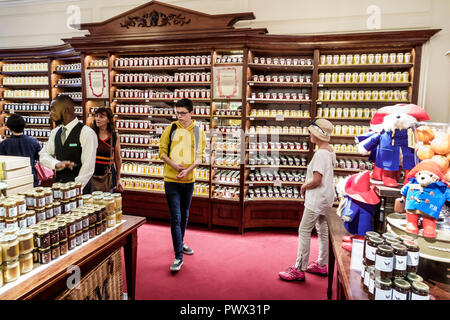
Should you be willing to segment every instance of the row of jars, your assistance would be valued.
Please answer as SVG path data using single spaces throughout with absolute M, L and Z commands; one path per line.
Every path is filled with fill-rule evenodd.
M 266 109 L 252 109 L 250 115 L 252 117 L 274 117 L 281 116 L 284 118 L 290 118 L 288 117 L 297 118 L 302 118 L 304 117 L 309 118 L 310 114 L 309 110 L 278 110 L 270 109 L 272 110 Z
M 308 127 L 294 126 L 251 126 L 249 129 L 248 133 L 251 134 L 257 133 L 260 134 L 298 134 L 309 135 Z
M 308 100 L 310 99 L 310 95 L 309 93 L 299 92 L 252 92 L 251 95 L 251 99 L 255 99 L 278 100 Z
M 151 99 L 174 99 L 178 98 L 205 99 L 210 99 L 210 89 L 175 89 L 174 92 L 168 91 L 156 91 L 148 89 L 117 89 L 114 93 L 114 98 L 128 98 Z
M 214 158 L 214 165 L 222 166 L 237 167 L 240 165 L 241 161 L 240 155 L 238 154 L 239 155 L 223 156 L 220 155 Z
M 47 129 L 41 129 L 29 128 L 25 128 L 24 130 L 24 134 L 27 135 L 35 137 L 48 137 L 50 136 L 51 130 Z M 9 130 L 7 130 L 5 131 L 9 133 L 7 134 L 10 134 Z
M 204 65 L 211 65 L 211 55 L 198 55 L 196 56 L 172 56 L 150 57 L 140 57 L 118 58 L 114 60 L 114 67 L 135 67 L 158 66 L 167 66 Z
M 158 150 L 142 149 L 126 148 L 122 148 L 121 151 L 121 157 L 127 159 L 132 159 L 151 160 L 158 160 Z
M 3 98 L 39 98 L 48 99 L 49 97 L 49 90 L 36 90 L 30 89 L 32 90 L 5 90 L 3 93 Z
M 152 135 L 130 134 L 121 134 L 119 137 L 120 143 L 133 144 L 151 145 L 155 145 L 155 146 L 159 145 L 159 137 L 157 136 Z
M 270 82 L 289 83 L 293 82 L 294 83 L 311 83 L 312 78 L 310 74 L 298 74 L 288 75 L 290 74 L 282 75 L 258 75 L 254 74 L 256 75 L 252 75 L 252 81 L 259 82 Z
M 317 117 L 331 118 L 335 118 L 339 119 L 343 118 L 347 119 L 348 118 L 356 118 L 369 119 L 374 116 L 378 108 L 345 108 L 323 107 L 325 108 L 319 107 L 321 108 L 317 108 Z
M 81 63 L 75 63 L 73 64 L 65 64 L 56 66 L 56 71 L 63 71 L 76 70 L 80 70 L 81 68 Z
M 44 76 L 40 76 L 42 77 L 7 77 L 3 78 L 2 84 L 5 85 L 48 85 L 48 77 Z
M 241 132 L 241 127 L 239 126 L 217 126 L 214 128 L 217 134 L 217 132 L 222 133 L 236 133 Z
M 240 172 L 235 170 L 216 170 L 214 174 L 214 178 L 215 182 L 234 183 L 239 183 L 240 181 Z
M 335 125 L 333 131 L 333 135 L 342 136 L 346 136 L 359 135 L 367 132 L 370 130 L 370 126 L 350 125 Z
M 239 152 L 241 148 L 241 144 L 240 140 L 236 139 L 233 139 L 229 141 L 216 141 L 214 146 L 214 150 L 217 152 L 224 152 L 228 151 L 235 152 Z
M 264 186 L 266 187 L 249 188 L 248 193 L 248 197 L 251 201 L 253 199 L 268 200 L 272 199 L 277 200 L 281 198 L 290 199 L 300 199 L 300 188 L 296 187 L 280 187 Z
M 300 150 L 307 151 L 309 150 L 308 143 L 305 141 L 301 143 L 299 142 L 249 142 L 249 149 L 252 150 L 264 151 L 293 150 Z
M 238 55 L 224 55 L 218 54 L 215 61 L 217 64 L 222 63 L 222 64 L 229 63 L 241 63 L 243 62 L 243 58 L 242 54 Z
M 63 78 L 59 79 L 57 84 L 60 85 L 81 85 L 82 81 L 82 79 L 80 78 Z
M 320 65 L 342 65 L 375 64 L 396 64 L 411 63 L 411 59 L 412 57 L 410 51 L 405 53 L 374 53 L 352 54 L 348 54 L 320 55 Z
M 163 176 L 164 165 L 148 164 L 136 163 L 128 162 L 124 162 L 122 163 L 121 172 L 127 174 L 144 175 L 159 176 Z
M 429 290 L 426 285 L 415 285 L 404 280 L 418 280 L 416 276 L 411 278 L 411 274 L 416 274 L 418 269 L 419 261 L 419 247 L 412 237 L 407 235 L 398 235 L 389 232 L 382 234 L 372 231 L 368 231 L 364 237 L 363 260 L 363 267 L 361 271 L 361 280 L 364 291 L 368 293 L 369 299 L 378 300 L 428 300 Z M 417 292 L 417 290 L 422 291 L 428 292 Z
M 339 152 L 358 153 L 358 149 L 357 145 L 353 144 L 330 144 L 330 145 L 337 153 Z M 317 151 L 318 148 L 316 144 L 314 151 Z
M 321 101 L 407 101 L 409 96 L 408 91 L 406 90 L 318 90 L 318 100 Z
M 304 182 L 306 179 L 306 173 L 303 171 L 270 171 L 272 170 L 267 171 L 265 170 L 261 171 L 257 170 L 249 174 L 249 181 L 254 182 L 274 181 L 291 182 Z
M 13 72 L 42 71 L 47 71 L 48 69 L 48 63 L 43 62 L 45 63 L 12 63 L 4 64 L 2 68 L 2 72 Z
M 368 161 L 349 159 L 340 159 L 335 162 L 335 168 L 345 169 L 366 170 L 372 170 L 373 168 L 373 163 Z
M 313 61 L 311 58 L 291 58 L 277 57 L 271 58 L 273 57 L 254 57 L 253 59 L 253 63 L 258 64 L 280 65 L 294 66 L 299 65 L 303 66 L 304 65 L 312 65 Z
M 124 189 L 131 190 L 136 190 L 156 192 L 164 192 L 165 188 L 164 187 L 164 181 L 156 179 L 136 178 L 132 178 L 124 177 L 121 179 Z M 209 195 L 209 184 L 203 183 L 196 183 L 194 187 L 194 195 L 198 195 L 207 196 Z
M 241 116 L 241 109 L 216 109 L 214 113 L 214 115 L 223 116 Z M 208 113 L 205 114 L 209 114 L 209 111 L 209 110 L 207 110 Z
M 140 129 L 157 130 L 159 127 L 159 131 L 163 131 L 166 127 L 170 126 L 170 124 L 164 123 L 153 123 L 152 121 L 148 120 L 127 120 L 121 119 L 116 121 L 116 127 L 118 128 L 133 129 Z
M 301 157 L 284 155 L 274 156 L 262 155 L 258 154 L 258 155 L 251 154 L 249 161 L 249 165 L 268 165 L 277 166 L 281 165 L 286 166 L 307 166 L 307 157 Z
M 239 200 L 240 196 L 240 192 L 239 188 L 235 187 L 223 186 L 215 186 L 212 194 L 212 198 L 219 199 Z
M 390 83 L 409 82 L 410 76 L 409 72 L 403 72 L 361 72 L 357 72 L 349 73 L 351 72 L 329 73 L 319 73 L 319 83 Z
M 62 92 L 57 94 L 59 95 L 57 96 L 61 96 L 65 95 L 68 96 L 73 99 L 82 99 L 82 93 L 80 92 Z
M 108 65 L 108 60 L 106 59 L 95 59 L 90 61 L 89 64 L 90 67 L 107 67 Z
M 3 107 L 3 110 L 7 110 L 12 111 L 12 110 L 17 111 L 43 111 L 48 112 L 50 108 L 48 103 L 45 104 L 41 103 L 5 103 Z
M 50 124 L 50 118 L 48 117 L 43 117 L 27 116 L 23 116 L 25 123 L 30 124 L 42 124 L 42 125 L 46 124 Z M 9 117 L 5 117 L 5 124 L 6 122 Z
M 211 82 L 211 72 L 192 72 L 190 73 L 174 73 L 174 75 L 163 75 L 144 73 L 132 74 L 122 73 L 114 75 L 114 81 L 117 83 L 162 83 L 195 82 Z

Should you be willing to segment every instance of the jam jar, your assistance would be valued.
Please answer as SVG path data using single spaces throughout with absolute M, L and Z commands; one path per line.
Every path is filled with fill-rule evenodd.
M 77 196 L 76 200 L 77 202 L 77 208 L 80 207 L 82 207 L 84 203 L 83 200 L 82 196 Z
M 83 243 L 88 241 L 89 239 L 89 227 L 85 227 L 87 228 L 83 228 L 82 233 L 82 239 Z
M 380 278 L 382 277 L 376 277 L 375 279 L 374 300 L 391 300 L 392 298 L 392 283 L 390 279 Z
M 65 239 L 67 239 L 68 235 L 68 231 L 66 222 L 62 221 L 58 221 L 57 224 L 59 232 L 59 240 L 61 241 Z
M 51 246 L 52 246 L 59 243 L 59 228 L 58 223 L 51 223 L 49 226 L 49 231 L 51 242 Z
M 45 202 L 46 206 L 51 205 L 52 205 L 53 201 L 53 193 L 51 188 L 46 188 L 44 192 L 45 200 Z
M 71 197 L 70 186 L 69 186 L 66 184 L 62 184 L 61 187 L 61 199 L 64 203 L 64 201 L 69 201 Z
M 45 248 L 49 248 L 51 245 L 51 241 L 50 232 L 49 228 L 45 227 L 41 227 L 38 232 L 37 237 L 37 245 L 40 249 Z
M 4 206 L 5 199 L 4 201 L 4 199 L 0 199 L 0 218 L 3 218 L 4 219 L 6 215 L 6 210 Z
M 67 222 L 68 236 L 75 236 L 76 231 L 76 219 L 72 217 L 68 217 L 65 221 Z
M 34 208 L 45 208 L 46 203 L 45 199 L 45 195 L 44 192 L 36 192 L 34 195 L 34 196 L 36 200 L 36 207 Z
M 26 196 L 26 205 L 28 209 L 34 209 L 36 206 L 36 199 L 34 195 L 34 191 L 30 191 L 25 194 Z
M 54 200 L 60 200 L 62 198 L 61 189 L 61 183 L 55 183 L 52 185 L 52 189 L 53 195 Z
M 120 224 L 122 221 L 123 217 L 122 210 L 118 210 L 120 211 L 116 211 L 116 224 Z
M 95 226 L 95 235 L 97 236 L 101 234 L 102 232 L 102 222 L 100 221 L 101 222 L 97 222 Z
M 81 212 L 82 224 L 82 228 L 85 229 L 83 228 L 88 228 L 90 223 L 89 222 L 89 212 L 84 210 L 84 211 Z
M 58 258 L 59 258 L 60 254 L 60 246 L 59 242 L 56 244 L 51 246 L 51 259 L 54 260 Z
M 429 294 L 430 287 L 427 285 L 423 282 L 414 281 L 411 286 L 411 291 L 410 300 L 428 300 L 430 299 Z
M 66 201 L 64 199 L 61 203 L 61 208 L 62 214 L 67 214 L 71 212 L 71 206 L 70 201 Z
M 27 226 L 27 217 L 25 213 L 24 213 L 20 215 L 18 215 L 17 220 L 17 221 L 19 228 L 26 228 Z
M 102 220 L 102 233 L 106 231 L 107 227 L 106 224 L 107 226 L 107 221 L 105 216 L 105 219 Z
M 50 204 L 46 206 L 45 210 L 46 214 L 46 218 L 47 220 L 52 218 L 54 217 L 53 206 L 54 205 Z
M 383 239 L 378 237 L 372 237 L 368 236 L 370 237 L 366 240 L 365 250 L 365 254 L 364 259 L 365 265 L 370 266 L 375 264 L 375 261 L 377 246 L 383 244 Z
M 95 223 L 94 225 L 90 225 L 89 228 L 89 239 L 91 239 L 95 237 Z
M 27 227 L 29 227 L 36 224 L 37 222 L 36 216 L 36 212 L 33 210 L 28 210 L 27 212 L 26 210 L 27 223 Z
M 390 239 L 393 240 L 397 240 L 398 238 L 398 236 L 390 232 L 387 232 L 382 234 L 382 238 L 385 242 L 386 244 L 386 240 Z
M 16 216 L 15 218 L 7 219 L 5 219 L 5 229 L 16 228 L 20 227 L 19 226 L 18 221 Z
M 418 275 L 415 273 L 410 273 L 406 276 L 406 280 L 411 284 L 416 281 L 419 282 L 423 282 L 423 278 L 419 275 Z
M 80 231 L 78 231 L 75 235 L 76 246 L 80 246 L 83 242 L 82 231 L 81 229 Z
M 69 235 L 68 240 L 68 249 L 69 251 L 75 249 L 76 245 L 76 243 L 75 234 L 73 235 Z
M 89 211 L 89 226 L 95 226 L 95 224 L 97 221 L 97 214 L 95 210 L 96 209 L 93 209 Z
M 16 235 L 6 235 L 0 239 L 0 244 L 2 248 L 2 261 L 5 262 L 13 260 L 18 258 L 19 254 L 19 243 L 18 239 Z
M 19 244 L 19 253 L 23 255 L 32 252 L 34 248 L 34 238 L 32 230 L 27 228 L 26 228 L 19 230 L 17 233 Z
M 6 225 L 4 217 L 0 217 L 0 231 L 4 230 L 6 227 Z
M 373 266 L 369 266 L 369 279 L 368 292 L 368 296 L 369 300 L 374 300 L 375 279 L 375 267 Z
M 36 217 L 36 223 L 38 223 L 42 221 L 45 221 L 46 219 L 46 215 L 45 208 L 37 208 L 35 209 Z
M 74 197 L 72 198 L 71 198 L 69 202 L 70 204 L 70 210 L 76 209 L 77 207 L 77 199 L 78 198 Z
M 60 241 L 60 254 L 61 256 L 66 254 L 68 251 L 68 239 L 64 239 Z
M 93 204 L 93 202 L 92 195 L 86 194 L 87 195 L 82 195 L 83 203 L 85 205 L 89 204 Z
M 17 202 L 13 200 L 8 200 L 3 202 L 3 205 L 5 209 L 5 219 L 9 219 L 16 218 L 18 214 L 18 209 Z
M 51 260 L 51 247 L 47 247 L 45 248 L 40 248 L 39 251 L 39 263 L 42 264 L 46 264 L 50 262 Z
M 391 278 L 393 273 L 394 259 L 394 254 L 393 249 L 391 246 L 383 244 L 378 246 L 376 251 L 375 266 L 375 270 L 376 276 L 380 276 L 382 278 Z
M 17 197 L 16 200 L 16 204 L 18 208 L 18 215 L 21 215 L 25 213 L 27 209 L 26 202 L 25 198 L 23 197 Z
M 53 204 L 53 210 L 54 216 L 57 216 L 61 214 L 62 212 L 61 203 L 57 201 L 56 200 Z
M 393 244 L 392 246 L 394 253 L 394 263 L 393 276 L 396 277 L 400 277 L 404 278 L 407 274 L 407 256 L 408 250 L 407 252 L 407 247 L 401 244 Z
M 122 210 L 122 195 L 119 193 L 113 193 L 112 195 L 114 199 L 115 203 L 115 209 L 118 210 Z
M 407 241 L 414 241 L 414 238 L 412 236 L 406 235 L 400 235 L 399 238 L 402 242 Z
M 33 255 L 30 251 L 30 253 L 24 254 L 19 256 L 20 270 L 20 274 L 25 274 L 33 270 Z
M 76 197 L 82 196 L 82 184 L 80 183 L 76 183 L 74 184 L 76 192 Z
M 93 196 L 93 203 L 97 205 L 102 205 L 103 203 L 103 196 L 97 195 L 98 196 Z
M 407 272 L 410 273 L 417 273 L 419 262 L 419 247 L 417 243 L 413 241 L 404 241 L 404 245 L 406 246 L 408 251 L 407 258 Z
M 8 261 L 3 265 L 3 279 L 5 283 L 9 283 L 14 281 L 18 279 L 20 275 L 20 268 L 18 258 L 16 258 L 16 259 Z
M 408 300 L 411 287 L 410 283 L 407 281 L 403 279 L 395 279 L 393 283 L 392 296 L 392 300 Z

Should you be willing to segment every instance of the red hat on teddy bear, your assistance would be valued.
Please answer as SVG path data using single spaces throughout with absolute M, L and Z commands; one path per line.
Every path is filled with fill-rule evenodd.
M 382 124 L 386 115 L 394 113 L 406 113 L 411 116 L 417 119 L 417 121 L 423 121 L 430 120 L 429 116 L 424 109 L 419 106 L 412 104 L 397 104 L 392 106 L 386 106 L 379 109 L 377 111 L 372 118 L 370 122 L 370 126 L 374 126 Z
M 411 170 L 407 176 L 407 180 L 415 176 L 418 172 L 423 171 L 427 171 L 433 173 L 437 175 L 441 181 L 445 182 L 444 178 L 444 174 L 443 174 L 440 166 L 434 161 L 430 159 L 428 159 L 423 161 L 418 164 Z

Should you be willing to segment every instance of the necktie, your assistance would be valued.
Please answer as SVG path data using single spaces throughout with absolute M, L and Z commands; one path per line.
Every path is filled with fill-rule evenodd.
M 67 129 L 64 127 L 62 127 L 61 139 L 62 145 L 64 145 L 66 138 L 66 133 Z

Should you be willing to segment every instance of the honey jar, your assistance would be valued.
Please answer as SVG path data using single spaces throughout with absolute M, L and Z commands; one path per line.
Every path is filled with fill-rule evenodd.
M 114 193 L 113 195 L 115 202 L 115 209 L 118 210 L 122 210 L 122 195 L 119 193 Z
M 5 219 L 5 229 L 16 228 L 18 228 L 19 227 L 17 217 L 9 219 Z
M 106 209 L 105 209 L 107 214 L 114 214 L 115 208 L 115 201 L 113 197 L 109 196 L 103 198 L 103 204 L 105 205 Z
M 19 254 L 23 255 L 32 252 L 34 248 L 34 238 L 32 230 L 27 228 L 25 228 L 18 231 L 17 234 L 18 239 L 19 243 Z
M 21 276 L 23 274 L 25 274 L 33 270 L 33 255 L 31 252 L 19 256 L 20 272 Z
M 46 218 L 47 220 L 52 218 L 54 217 L 53 206 L 54 205 L 50 204 L 46 206 L 45 210 L 46 214 Z
M 114 214 L 110 215 L 107 215 L 107 228 L 111 228 L 115 226 L 116 222 L 116 215 Z
M 71 197 L 71 189 L 69 185 L 67 184 L 62 184 L 61 187 L 61 198 L 62 202 L 69 201 Z
M 87 195 L 82 195 L 83 203 L 85 205 L 89 204 L 93 204 L 93 200 L 92 195 L 86 194 Z
M 61 208 L 62 214 L 67 214 L 71 212 L 71 205 L 70 201 L 66 200 L 63 200 L 61 203 Z
M 123 216 L 122 211 L 123 210 L 118 210 L 120 211 L 116 211 L 116 224 L 120 224 L 122 221 Z
M 7 235 L 0 239 L 0 244 L 2 248 L 2 260 L 3 262 L 7 262 L 18 258 L 19 254 L 19 243 L 18 239 L 16 235 Z
M 7 262 L 3 264 L 3 279 L 4 283 L 9 283 L 14 281 L 18 279 L 20 275 L 20 270 L 18 258 L 15 259 Z
M 32 209 L 36 207 L 36 199 L 33 191 L 30 191 L 25 193 L 26 197 L 26 205 L 28 209 Z
M 16 203 L 18 210 L 18 215 L 21 215 L 25 213 L 27 209 L 26 202 L 25 198 L 21 197 L 17 197 L 16 199 Z

